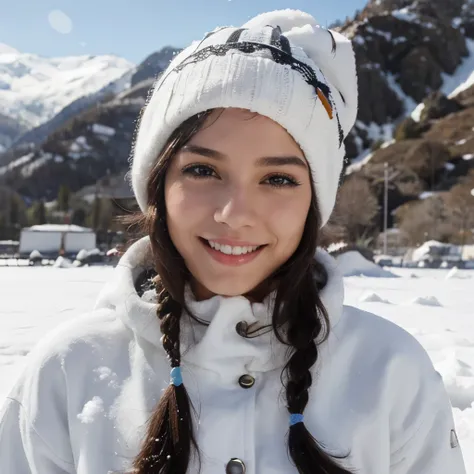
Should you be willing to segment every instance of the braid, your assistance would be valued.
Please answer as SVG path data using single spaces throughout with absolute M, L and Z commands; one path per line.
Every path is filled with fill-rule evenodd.
M 137 474 L 186 474 L 192 454 L 196 454 L 200 465 L 199 451 L 194 436 L 190 400 L 180 377 L 174 378 L 176 370 L 180 376 L 180 321 L 183 311 L 190 314 L 184 300 L 185 281 L 189 278 L 189 272 L 182 257 L 172 242 L 166 225 L 165 184 L 166 173 L 173 157 L 204 124 L 213 111 L 211 110 L 191 117 L 173 132 L 152 170 L 147 184 L 148 200 L 148 211 L 137 221 L 150 239 L 156 271 L 156 289 L 158 297 L 157 315 L 161 323 L 162 343 L 170 361 L 172 382 L 164 392 L 150 419 L 145 439 L 133 465 Z M 286 376 L 286 397 L 291 419 L 288 441 L 289 452 L 299 474 L 351 474 L 336 463 L 337 457 L 328 455 L 307 430 L 301 419 L 307 404 L 312 380 L 310 369 L 316 363 L 318 356 L 317 344 L 325 339 L 328 333 L 328 315 L 319 297 L 319 292 L 327 283 L 327 274 L 323 266 L 313 260 L 316 250 L 321 219 L 315 193 L 313 188 L 312 203 L 306 220 L 305 229 L 299 246 L 292 257 L 272 275 L 279 286 L 273 312 L 272 327 L 279 341 L 293 347 L 293 352 L 285 368 Z M 286 336 L 279 331 L 285 327 L 287 331 Z
M 285 368 L 287 377 L 286 389 L 287 407 L 291 417 L 288 444 L 289 453 L 300 474 L 349 474 L 349 472 L 337 464 L 332 457 L 327 454 L 307 429 L 302 416 L 308 402 L 309 396 L 308 392 L 312 383 L 311 367 L 316 363 L 318 357 L 317 338 L 324 340 L 328 333 L 328 328 L 323 326 L 322 321 L 328 323 L 327 313 L 318 295 L 320 289 L 324 287 L 327 281 L 327 273 L 323 265 L 314 260 L 313 266 L 316 270 L 316 282 L 312 271 L 305 274 L 300 283 L 300 291 L 294 305 L 289 305 L 297 316 L 288 319 L 286 340 L 295 349 Z M 307 295 L 313 296 L 316 300 L 316 304 L 308 305 Z
M 197 451 L 197 446 L 193 432 L 191 405 L 186 389 L 182 383 L 177 384 L 171 383 L 164 392 L 150 420 L 145 440 L 133 466 L 138 474 L 185 474 L 188 468 L 192 447 Z M 173 300 L 158 278 L 157 282 L 158 304 L 157 315 L 161 322 L 162 340 L 163 346 L 168 356 L 172 368 L 180 367 L 181 358 L 180 353 L 180 318 L 182 309 L 180 304 Z

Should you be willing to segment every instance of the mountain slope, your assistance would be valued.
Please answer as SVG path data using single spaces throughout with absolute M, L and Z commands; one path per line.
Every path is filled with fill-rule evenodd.
M 102 94 L 107 88 L 97 93 L 82 97 L 63 109 L 60 113 L 44 124 L 29 131 L 17 140 L 12 148 L 0 155 L 0 183 L 9 186 L 27 198 L 36 199 L 40 198 L 55 199 L 60 184 L 65 184 L 73 191 L 93 185 L 98 181 L 111 181 L 110 186 L 123 188 L 123 176 L 128 168 L 127 163 L 137 119 L 156 76 L 164 69 L 172 56 L 171 48 L 165 48 L 145 59 L 137 68 L 131 79 L 133 85 L 116 94 L 113 89 L 107 94 Z M 114 175 L 121 175 L 116 179 L 112 179 Z
M 359 78 L 359 113 L 356 125 L 346 141 L 349 173 L 359 175 L 368 182 L 381 203 L 384 163 L 388 162 L 396 171 L 390 194 L 390 211 L 429 192 L 445 192 L 469 174 L 474 166 L 474 85 L 474 11 L 469 0 L 430 0 L 372 0 L 362 12 L 338 29 L 353 39 Z M 127 160 L 136 123 L 154 77 L 162 71 L 175 52 L 172 48 L 164 48 L 138 65 L 130 81 L 132 85 L 116 95 L 96 97 L 91 94 L 86 104 L 82 96 L 45 124 L 29 132 L 17 142 L 18 146 L 0 156 L 0 180 L 29 198 L 54 199 L 60 184 L 66 184 L 75 191 L 111 176 L 124 174 L 128 166 Z M 438 94 L 438 90 L 454 96 L 450 99 Z
M 50 58 L 46 58 L 32 54 L 21 53 L 14 49 L 2 44 L 0 48 L 0 102 L 2 106 L 2 114 L 14 120 L 25 129 L 30 129 L 51 119 L 67 106 L 81 97 L 96 93 L 112 83 L 117 83 L 112 93 L 117 93 L 129 85 L 134 65 L 124 59 L 113 56 L 85 56 Z M 8 145 L 4 139 L 2 145 Z M 17 138 L 10 136 L 10 140 Z
M 474 8 L 469 0 L 433 0 L 429 2 L 421 0 L 372 0 L 355 18 L 341 27 L 341 32 L 353 40 L 359 77 L 360 97 L 358 121 L 347 143 L 348 158 L 356 158 L 376 140 L 386 141 L 392 137 L 399 120 L 410 113 L 432 92 L 442 89 L 450 93 L 465 80 L 474 61 L 470 53 L 469 35 L 474 34 L 474 27 L 469 27 Z M 464 75 L 457 72 L 464 63 Z

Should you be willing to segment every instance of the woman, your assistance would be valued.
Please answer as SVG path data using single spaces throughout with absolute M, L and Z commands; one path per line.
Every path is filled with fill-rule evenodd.
M 140 121 L 132 162 L 132 182 L 148 236 L 131 246 L 118 265 L 114 281 L 103 291 L 95 311 L 58 330 L 37 347 L 3 411 L 0 432 L 0 473 L 99 474 L 110 472 L 236 474 L 287 473 L 460 474 L 465 472 L 447 394 L 425 351 L 408 333 L 383 319 L 343 305 L 343 282 L 332 258 L 317 249 L 319 229 L 327 221 L 333 208 L 344 156 L 343 140 L 356 120 L 357 92 L 354 57 L 350 42 L 338 34 L 318 27 L 312 17 L 296 10 L 262 14 L 240 28 L 219 28 L 178 55 L 157 83 Z

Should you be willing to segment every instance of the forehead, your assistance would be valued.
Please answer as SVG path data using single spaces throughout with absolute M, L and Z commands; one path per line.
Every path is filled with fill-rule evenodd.
M 192 138 L 189 143 L 208 147 L 226 153 L 236 150 L 240 151 L 244 150 L 251 151 L 251 154 L 259 156 L 285 154 L 290 153 L 302 157 L 303 153 L 290 134 L 280 125 L 269 118 L 245 109 L 231 108 L 227 109 L 217 109 L 208 117 L 203 126 Z

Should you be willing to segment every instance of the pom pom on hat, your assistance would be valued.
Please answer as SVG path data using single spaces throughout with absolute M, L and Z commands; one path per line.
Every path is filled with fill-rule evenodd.
M 300 146 L 310 166 L 323 225 L 327 222 L 334 206 L 345 154 L 343 140 L 355 123 L 357 112 L 357 80 L 354 54 L 351 42 L 341 34 L 320 27 L 311 15 L 297 10 L 281 10 L 261 14 L 245 23 L 241 28 L 225 27 L 216 29 L 199 42 L 195 42 L 175 57 L 156 84 L 140 120 L 132 155 L 131 181 L 140 208 L 145 212 L 147 205 L 146 184 L 153 166 L 170 135 L 184 121 L 197 113 L 216 108 L 235 107 L 248 109 L 270 118 L 285 128 Z

